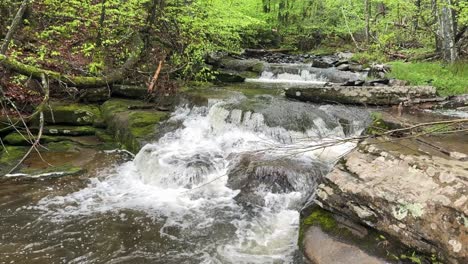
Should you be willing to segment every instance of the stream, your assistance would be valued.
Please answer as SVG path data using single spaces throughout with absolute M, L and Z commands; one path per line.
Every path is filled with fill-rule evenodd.
M 316 181 L 343 155 L 355 147 L 355 141 L 337 141 L 360 135 L 370 122 L 368 111 L 359 108 L 325 105 L 316 105 L 290 101 L 279 96 L 261 95 L 249 98 L 240 93 L 233 93 L 228 99 L 210 99 L 207 106 L 180 105 L 172 114 L 166 125 L 173 128 L 162 137 L 147 145 L 132 159 L 116 158 L 114 154 L 105 154 L 102 159 L 94 161 L 96 168 L 84 176 L 30 181 L 4 181 L 0 190 L 0 258 L 2 263 L 304 263 L 298 247 L 299 210 L 313 198 Z M 324 81 L 302 71 L 299 75 L 281 74 L 281 78 L 294 81 L 309 82 Z M 266 72 L 257 82 L 272 76 Z

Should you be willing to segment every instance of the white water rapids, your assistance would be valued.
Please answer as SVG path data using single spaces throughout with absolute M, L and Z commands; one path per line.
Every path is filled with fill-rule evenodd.
M 209 107 L 179 107 L 168 122 L 182 124 L 179 129 L 168 133 L 156 142 L 146 145 L 136 156 L 134 160 L 104 172 L 91 180 L 88 187 L 63 196 L 50 196 L 40 200 L 36 208 L 44 212 L 43 217 L 59 223 L 115 212 L 129 210 L 142 212 L 160 223 L 160 235 L 171 245 L 178 245 L 167 252 L 156 253 L 144 248 L 133 253 L 139 256 L 154 257 L 164 263 L 295 263 L 294 254 L 297 249 L 299 211 L 305 201 L 313 192 L 314 186 L 302 186 L 303 190 L 310 190 L 308 194 L 300 190 L 285 192 L 273 192 L 261 185 L 255 191 L 263 200 L 262 205 L 247 207 L 234 199 L 241 191 L 229 188 L 227 176 L 232 168 L 238 166 L 235 158 L 244 153 L 260 153 L 273 158 L 291 157 L 305 163 L 318 161 L 328 167 L 341 155 L 355 147 L 355 142 L 350 142 L 315 150 L 305 148 L 322 143 L 359 135 L 365 127 L 364 119 L 359 117 L 347 120 L 351 128 L 347 131 L 335 120 L 333 125 L 322 117 L 333 119 L 344 114 L 339 111 L 333 114 L 328 113 L 334 108 L 326 106 L 300 110 L 296 117 L 285 115 L 286 110 L 280 108 L 278 113 L 272 113 L 279 101 L 270 101 L 262 113 L 237 109 L 228 102 L 210 102 Z M 288 123 L 308 127 L 304 131 L 295 130 L 281 125 Z M 82 262 L 92 262 L 92 258 L 83 255 Z M 310 179 L 295 179 L 299 182 L 310 182 Z M 126 213 L 118 213 L 121 219 L 126 219 Z M 313 109 L 321 114 L 309 116 Z M 301 103 L 288 103 L 295 106 Z

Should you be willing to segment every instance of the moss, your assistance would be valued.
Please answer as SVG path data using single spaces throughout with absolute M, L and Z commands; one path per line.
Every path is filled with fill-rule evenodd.
M 4 174 L 8 173 L 11 168 L 17 164 L 26 153 L 28 149 L 27 147 L 10 146 L 6 146 L 3 148 L 2 146 L 0 153 L 0 176 L 4 175 Z
M 138 100 L 122 99 L 114 99 L 114 98 L 107 101 L 101 105 L 101 111 L 103 116 L 107 121 L 107 118 L 111 117 L 114 113 L 124 112 L 129 110 L 128 106 L 143 106 L 148 104 Z
M 58 102 L 51 102 L 52 111 L 46 111 L 44 114 L 46 124 L 58 124 L 78 126 L 81 125 L 93 125 L 101 119 L 101 113 L 99 108 L 97 105 L 85 104 L 68 103 Z M 37 125 L 39 120 L 36 118 L 33 123 Z
M 315 208 L 310 215 L 303 220 L 303 224 L 306 225 L 317 225 L 321 227 L 323 229 L 327 231 L 331 231 L 337 227 L 337 223 L 332 214 L 332 213 L 329 212 L 319 208 Z
M 9 145 L 18 146 L 29 146 L 32 144 L 27 140 L 26 139 L 27 137 L 24 133 L 23 136 L 16 132 L 12 133 L 11 133 L 4 137 L 3 141 L 7 144 Z M 44 135 L 43 135 L 40 140 L 41 143 L 58 142 L 63 140 L 63 138 Z
M 47 144 L 47 147 L 49 151 L 56 152 L 75 152 L 79 151 L 77 148 L 76 144 L 70 141 L 62 141 L 60 142 L 52 142 Z
M 96 128 L 89 126 L 47 126 L 44 130 L 44 134 L 49 135 L 55 135 L 74 136 L 84 136 L 95 135 L 96 133 Z
M 115 140 L 120 143 L 123 147 L 132 152 L 138 152 L 144 142 L 151 139 L 156 135 L 156 125 L 163 120 L 168 117 L 168 113 L 157 111 L 129 110 L 127 106 L 133 106 L 138 105 L 143 106 L 148 104 L 142 102 L 133 100 L 117 99 L 111 99 L 102 105 L 101 109 L 108 124 L 108 130 L 113 136 Z

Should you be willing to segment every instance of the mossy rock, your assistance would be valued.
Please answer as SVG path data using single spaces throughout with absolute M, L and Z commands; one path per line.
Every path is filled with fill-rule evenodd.
M 118 85 L 116 84 L 112 86 L 112 95 L 114 96 L 126 98 L 137 99 L 144 99 L 148 97 L 148 88 L 140 85 Z
M 28 139 L 26 134 L 22 135 L 16 132 L 9 134 L 3 138 L 4 143 L 8 145 L 17 146 L 29 146 L 32 144 L 31 143 Z M 43 135 L 40 140 L 40 143 L 45 143 L 62 141 L 63 139 L 59 137 L 55 137 L 51 136 Z
M 299 232 L 299 238 L 298 245 L 303 248 L 305 234 L 310 227 L 319 227 L 323 232 L 340 241 L 357 246 L 362 250 L 372 255 L 377 256 L 391 263 L 412 263 L 401 260 L 405 260 L 405 256 L 412 256 L 416 259 L 422 260 L 428 260 L 433 257 L 420 254 L 414 249 L 409 248 L 396 239 L 387 234 L 378 231 L 369 227 L 361 225 L 350 220 L 337 215 L 318 206 L 315 205 L 307 209 L 307 215 L 301 217 Z
M 46 124 L 50 124 L 71 125 L 76 126 L 89 125 L 100 124 L 102 121 L 100 110 L 97 105 L 87 104 L 70 103 L 58 102 L 52 102 L 50 103 L 52 110 L 50 111 L 44 111 L 44 116 Z M 38 125 L 38 118 L 33 122 Z
M 48 151 L 53 152 L 78 152 L 79 150 L 77 144 L 71 141 L 62 141 L 58 142 L 51 142 L 47 144 L 47 147 Z
M 170 115 L 166 112 L 150 110 L 130 110 L 128 106 L 144 106 L 148 104 L 139 101 L 120 99 L 111 99 L 104 103 L 101 107 L 103 115 L 108 125 L 108 131 L 113 135 L 114 139 L 120 143 L 125 149 L 135 153 L 139 151 L 143 145 L 154 138 L 157 133 L 157 124 L 167 118 Z
M 14 166 L 21 160 L 28 150 L 28 148 L 27 147 L 15 146 L 6 146 L 0 148 L 0 176 L 1 176 L 9 172 L 10 169 Z
M 43 129 L 43 134 L 47 135 L 60 136 L 86 136 L 95 135 L 97 129 L 93 127 L 89 126 L 48 126 Z

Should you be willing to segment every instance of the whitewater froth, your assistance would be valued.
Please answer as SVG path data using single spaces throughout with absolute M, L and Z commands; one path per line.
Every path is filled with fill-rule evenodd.
M 247 153 L 260 153 L 271 158 L 280 158 L 284 156 L 306 162 L 314 160 L 328 164 L 355 146 L 354 141 L 324 149 L 307 151 L 306 146 L 360 134 L 365 123 L 353 123 L 356 128 L 347 134 L 335 119 L 330 126 L 330 121 L 322 119 L 327 116 L 332 119 L 337 117 L 316 109 L 320 114 L 309 115 L 311 121 L 304 130 L 289 130 L 280 125 L 285 122 L 278 113 L 272 113 L 271 109 L 280 102 L 267 100 L 268 107 L 262 106 L 263 111 L 237 108 L 238 101 L 211 101 L 208 107 L 179 107 L 168 122 L 183 122 L 179 129 L 168 133 L 156 142 L 145 146 L 133 160 L 90 180 L 88 187 L 65 196 L 48 197 L 41 200 L 36 208 L 44 211 L 44 216 L 59 221 L 66 221 L 71 217 L 86 217 L 95 214 L 116 211 L 121 209 L 142 211 L 163 223 L 160 232 L 178 243 L 200 239 L 200 245 L 195 246 L 193 255 L 180 252 L 180 258 L 192 257 L 196 263 L 291 263 L 296 246 L 299 215 L 298 211 L 305 197 L 309 197 L 305 190 L 314 190 L 313 181 L 304 180 L 297 182 L 304 188 L 284 193 L 275 193 L 260 187 L 254 191 L 264 200 L 263 206 L 246 209 L 234 199 L 241 192 L 227 187 L 228 175 L 238 156 Z M 226 232 L 216 238 L 208 239 L 203 236 L 216 225 L 220 232 Z M 296 115 L 300 119 L 311 110 Z M 307 177 L 307 174 L 297 173 L 296 177 Z M 173 258 L 179 258 L 175 251 Z M 266 175 L 270 171 L 260 171 Z M 307 183 L 312 186 L 305 186 L 301 183 Z M 273 119 L 275 115 L 280 119 Z

